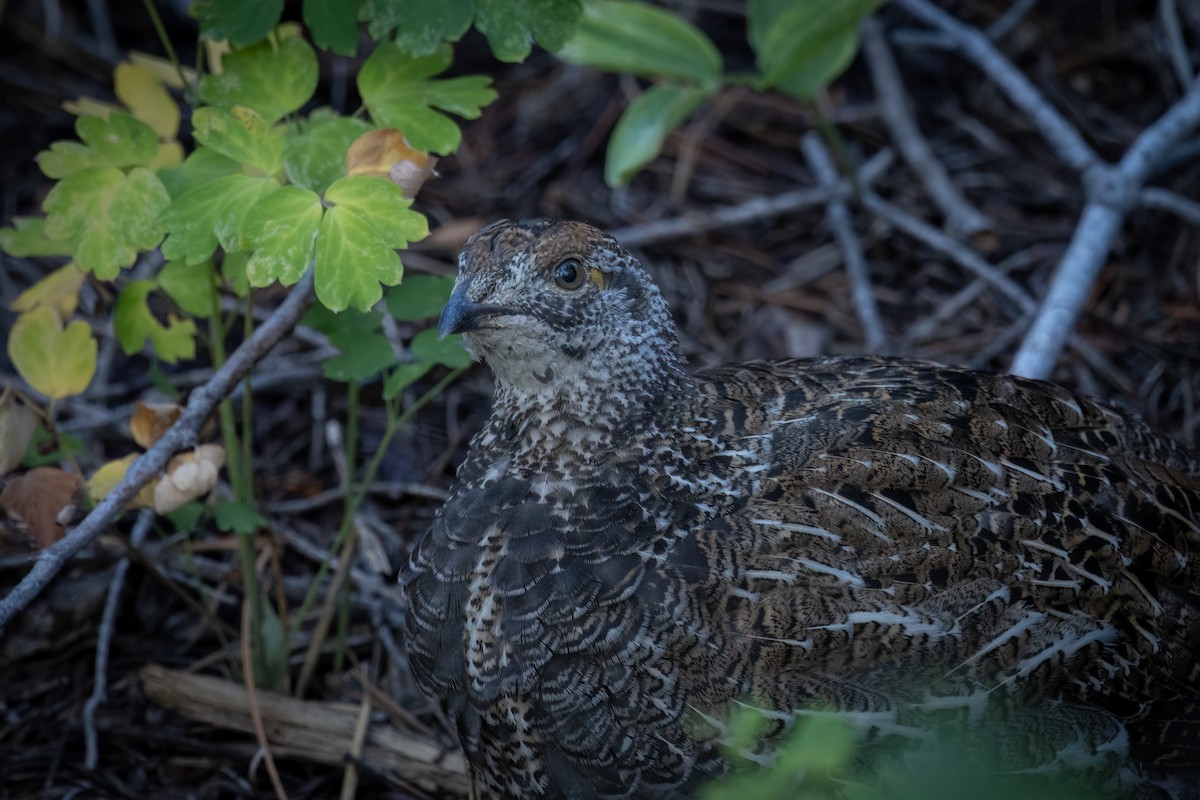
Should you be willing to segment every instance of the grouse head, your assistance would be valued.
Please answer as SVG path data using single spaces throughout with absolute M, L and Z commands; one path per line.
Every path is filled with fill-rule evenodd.
M 579 222 L 540 219 L 520 222 L 500 221 L 481 230 L 467 242 L 460 256 L 456 285 L 440 319 L 439 334 L 462 333 L 468 349 L 492 368 L 497 380 L 497 400 L 563 409 L 577 407 L 582 418 L 595 411 L 586 407 L 599 395 L 621 397 L 621 405 L 644 403 L 683 373 L 675 331 L 664 299 L 639 262 L 606 233 Z

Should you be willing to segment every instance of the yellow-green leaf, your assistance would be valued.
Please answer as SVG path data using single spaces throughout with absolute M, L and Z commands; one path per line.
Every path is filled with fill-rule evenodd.
M 42 205 L 47 213 L 45 233 L 48 238 L 62 240 L 71 246 L 75 261 L 81 269 L 94 272 L 101 280 L 110 280 L 116 277 L 122 267 L 132 264 L 139 250 L 150 250 L 158 245 L 164 233 L 158 218 L 171 201 L 165 188 L 153 173 L 143 168 L 135 168 L 127 174 L 113 167 L 90 167 L 61 180 L 50 192 Z
M 106 118 L 97 116 L 83 116 L 76 120 L 75 128 L 82 142 L 68 141 L 56 142 L 37 156 L 38 164 L 47 177 L 61 179 L 90 167 L 110 167 L 123 168 L 148 165 L 158 151 L 158 137 L 152 128 L 129 114 L 113 110 Z
M 338 311 L 351 307 L 366 311 L 382 297 L 381 285 L 395 285 L 401 281 L 403 269 L 399 256 L 367 221 L 349 208 L 335 207 L 326 211 L 322 220 L 317 241 L 317 256 L 315 268 L 315 289 L 318 299 L 328 308 Z
M 197 141 L 234 161 L 252 166 L 269 175 L 278 171 L 283 166 L 284 144 L 284 134 L 282 129 L 273 127 L 254 110 L 244 106 L 235 106 L 229 110 L 212 107 L 199 108 L 193 115 L 194 134 Z
M 122 63 L 117 66 L 114 74 L 115 94 L 130 110 L 134 117 L 149 125 L 164 140 L 174 139 L 178 133 L 180 118 L 179 107 L 153 72 L 144 67 L 129 63 Z
M 0 249 L 9 255 L 20 258 L 36 256 L 59 256 L 70 255 L 72 248 L 65 242 L 47 238 L 44 229 L 45 219 L 36 217 L 14 217 L 14 227 L 0 229 Z
M 85 390 L 95 373 L 97 360 L 97 343 L 88 324 L 78 319 L 64 327 L 57 313 L 51 308 L 43 306 L 20 315 L 13 327 L 8 338 L 8 353 L 18 373 L 35 390 L 49 398 L 60 399 L 79 394 Z
M 286 186 L 267 196 L 250 209 L 243 221 L 241 231 L 241 249 L 254 252 L 246 266 L 246 272 L 251 286 L 260 287 L 269 285 L 277 280 L 285 286 L 293 284 L 305 274 L 313 257 L 315 242 L 323 211 L 321 200 L 314 192 L 294 186 Z
M 64 321 L 73 314 L 78 304 L 79 292 L 86 278 L 85 274 L 71 263 L 53 272 L 24 291 L 9 305 L 13 311 L 26 312 L 41 307 L 52 308 Z

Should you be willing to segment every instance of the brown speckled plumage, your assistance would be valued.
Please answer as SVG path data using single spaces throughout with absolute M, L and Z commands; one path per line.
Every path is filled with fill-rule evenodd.
M 726 769 L 718 753 L 725 718 L 742 701 L 761 705 L 782 734 L 802 708 L 836 708 L 868 732 L 903 733 L 942 714 L 987 719 L 1046 745 L 1014 744 L 1014 769 L 1039 769 L 1061 762 L 1090 768 L 1117 793 L 1156 785 L 1186 793 L 1200 761 L 1200 466 L 1196 456 L 1128 416 L 1049 384 L 897 359 L 837 358 L 749 364 L 685 373 L 666 305 L 643 268 L 611 238 L 581 223 L 539 221 L 494 224 L 468 241 L 442 328 L 460 331 L 498 378 L 494 414 L 474 440 L 449 500 L 412 553 L 406 576 L 409 648 L 416 681 L 453 720 L 481 786 L 502 797 L 675 797 Z M 572 258 L 590 277 L 574 290 L 555 284 L 555 269 Z

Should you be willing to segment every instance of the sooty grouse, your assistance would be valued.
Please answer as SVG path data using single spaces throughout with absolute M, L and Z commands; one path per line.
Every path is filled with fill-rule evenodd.
M 942 713 L 973 719 L 993 715 L 1016 736 L 1040 731 L 1049 743 L 1014 745 L 1025 769 L 1044 770 L 1059 762 L 1099 770 L 1117 792 L 1149 779 L 1178 788 L 1194 781 L 1200 704 L 1200 467 L 1197 456 L 1125 415 L 1051 384 L 897 359 L 856 357 L 752 363 L 686 373 L 665 301 L 641 265 L 612 238 L 582 223 L 541 220 L 490 225 L 465 244 L 454 291 L 441 317 L 441 333 L 460 332 L 497 378 L 493 415 L 474 439 L 448 501 L 412 553 L 406 574 L 408 646 L 416 681 L 455 725 L 481 788 L 503 797 L 682 797 L 725 769 L 720 745 L 731 709 L 749 701 L 763 708 L 778 736 L 804 708 L 836 709 L 870 735 L 892 734 Z M 1183 762 L 1183 778 L 1160 765 Z

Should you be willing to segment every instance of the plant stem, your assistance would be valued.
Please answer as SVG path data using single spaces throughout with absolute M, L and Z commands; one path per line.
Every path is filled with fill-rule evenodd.
M 239 501 L 250 506 L 254 501 L 253 460 L 253 436 L 252 373 L 248 371 L 243 380 L 241 444 L 242 448 L 240 456 L 242 483 L 239 494 Z M 243 330 L 244 339 L 249 339 L 254 330 L 253 309 L 249 294 L 247 294 Z
M 152 0 L 142 0 L 144 5 L 151 20 L 161 44 L 175 67 L 185 91 L 190 94 L 189 85 L 180 62 L 161 19 L 154 5 Z
M 397 430 L 417 412 L 466 371 L 467 367 L 459 367 L 452 370 L 401 414 L 397 415 L 396 400 L 388 401 L 385 407 L 388 418 L 384 434 L 358 485 L 348 492 L 343 521 L 337 535 L 330 547 L 328 556 L 322 562 L 297 612 L 292 616 L 294 633 L 305 618 L 328 571 L 329 565 L 353 528 L 353 520 L 376 474 L 389 445 Z

